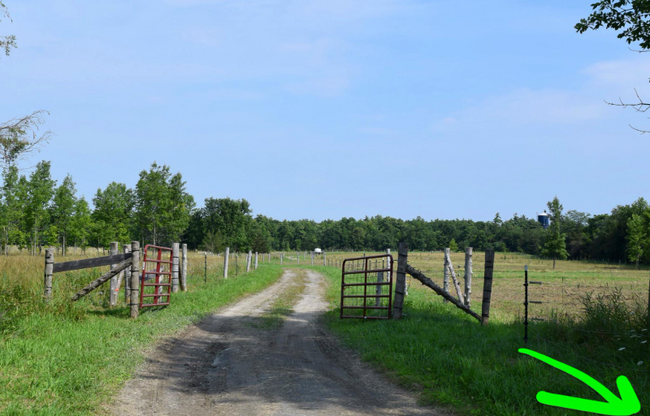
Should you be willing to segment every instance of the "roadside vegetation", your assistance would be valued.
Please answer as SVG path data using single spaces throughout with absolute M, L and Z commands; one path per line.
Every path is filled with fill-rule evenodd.
M 102 405 L 131 377 L 136 366 L 144 360 L 143 350 L 164 337 L 171 336 L 220 307 L 267 287 L 280 277 L 282 269 L 275 265 L 263 265 L 257 270 L 224 280 L 220 274 L 210 274 L 205 284 L 203 275 L 190 274 L 188 281 L 189 291 L 173 294 L 171 306 L 158 310 L 146 309 L 137 320 L 130 320 L 127 306 L 122 304 L 112 310 L 107 308 L 107 294 L 96 292 L 76 303 L 69 302 L 72 288 L 91 278 L 92 271 L 55 275 L 55 296 L 49 304 L 44 304 L 40 299 L 41 286 L 36 293 L 30 285 L 31 279 L 23 279 L 21 285 L 6 285 L 0 293 L 2 303 L 9 299 L 14 303 L 7 309 L 3 309 L 5 316 L 0 323 L 0 393 L 0 414 L 15 415 L 29 414 L 50 415 L 97 415 Z M 13 291 L 9 296 L 4 290 L 8 288 Z M 38 270 L 42 276 L 42 264 Z

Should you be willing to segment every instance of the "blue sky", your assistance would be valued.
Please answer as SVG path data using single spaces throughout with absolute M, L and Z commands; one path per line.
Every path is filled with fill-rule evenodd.
M 199 207 L 207 197 L 247 198 L 255 212 L 280 219 L 332 219 L 378 215 L 403 218 L 491 220 L 496 212 L 509 219 L 513 213 L 534 217 L 556 194 L 565 208 L 599 214 L 648 194 L 650 139 L 627 126 L 650 129 L 650 121 L 644 115 L 605 105 L 604 100 L 633 99 L 635 86 L 643 97 L 649 96 L 650 56 L 633 52 L 611 30 L 577 34 L 572 26 L 590 13 L 589 1 L 541 1 L 287 0 L 177 0 L 157 1 L 5 0 L 14 22 L 0 22 L 0 35 L 16 34 L 18 46 L 9 57 L 0 56 L 0 119 L 5 120 L 41 109 L 50 111 L 45 127 L 55 133 L 53 141 L 25 165 L 51 159 L 53 176 L 60 181 L 70 172 L 80 193 L 89 199 L 113 180 L 134 187 L 139 173 L 154 161 L 181 172 Z

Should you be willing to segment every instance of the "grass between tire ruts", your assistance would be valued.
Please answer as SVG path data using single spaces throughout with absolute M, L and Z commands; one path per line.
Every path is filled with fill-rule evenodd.
M 339 268 L 319 266 L 313 268 L 328 278 L 327 297 L 332 309 L 324 316 L 325 325 L 347 346 L 357 351 L 361 358 L 389 376 L 393 381 L 416 392 L 422 404 L 442 406 L 455 414 L 490 416 L 539 415 L 584 415 L 584 412 L 546 406 L 536 402 L 536 395 L 540 390 L 581 398 L 600 401 L 605 400 L 579 380 L 528 356 L 518 353 L 518 349 L 523 347 L 523 326 L 520 321 L 503 323 L 493 318 L 488 326 L 481 326 L 477 321 L 435 295 L 431 290 L 414 282 L 405 301 L 404 318 L 399 321 L 367 321 L 356 319 L 339 320 L 341 272 Z M 592 376 L 620 397 L 615 381 L 618 376 L 624 375 L 628 377 L 641 403 L 640 415 L 650 415 L 650 374 L 648 364 L 650 357 L 647 340 L 648 332 L 633 331 L 630 340 L 613 339 L 585 330 L 587 324 L 576 325 L 557 322 L 535 323 L 530 332 L 527 348 L 544 354 L 574 367 Z M 629 345 L 625 350 L 619 350 L 620 345 Z
M 128 307 L 119 307 L 111 310 L 91 308 L 82 301 L 75 305 L 75 314 L 54 314 L 40 311 L 24 317 L 17 322 L 15 331 L 4 333 L 0 341 L 0 415 L 91 415 L 102 414 L 104 405 L 133 374 L 136 366 L 144 361 L 143 350 L 164 337 L 172 335 L 187 326 L 198 321 L 216 309 L 250 294 L 258 292 L 276 281 L 282 273 L 282 267 L 274 265 L 261 265 L 259 269 L 239 276 L 226 279 L 209 276 L 207 283 L 203 283 L 203 276 L 188 278 L 189 291 L 172 294 L 171 306 L 158 310 L 144 310 L 136 321 L 129 319 Z

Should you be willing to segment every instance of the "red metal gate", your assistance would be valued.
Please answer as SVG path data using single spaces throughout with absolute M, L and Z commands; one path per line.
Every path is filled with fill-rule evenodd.
M 147 307 L 165 306 L 170 304 L 172 272 L 172 249 L 170 248 L 151 245 L 146 245 L 144 249 L 143 263 L 141 280 L 140 303 L 140 308 Z M 169 254 L 168 260 L 163 260 L 163 253 Z M 145 303 L 145 298 L 154 298 L 149 303 Z
M 392 292 L 393 258 L 390 254 L 378 255 L 345 259 L 342 265 L 342 278 L 341 297 L 340 318 L 379 319 L 390 319 L 392 315 Z M 367 293 L 370 287 L 371 294 Z

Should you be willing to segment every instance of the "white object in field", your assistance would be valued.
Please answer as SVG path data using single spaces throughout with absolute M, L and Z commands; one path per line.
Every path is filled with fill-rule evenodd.
M 322 252 L 320 248 L 315 248 L 314 251 L 315 254 L 321 254 Z

